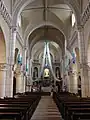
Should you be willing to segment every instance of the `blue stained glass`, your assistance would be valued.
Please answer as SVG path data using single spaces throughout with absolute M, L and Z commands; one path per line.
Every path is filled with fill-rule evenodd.
M 28 72 L 28 64 L 26 64 L 26 72 Z
M 72 58 L 73 56 L 72 60 L 75 65 L 75 55 L 72 51 Z
M 21 61 L 20 58 L 20 54 L 18 54 L 18 61 L 19 65 Z
M 18 64 L 22 64 L 22 58 L 20 54 L 18 54 Z
M 21 58 L 21 65 L 22 63 L 22 56 Z

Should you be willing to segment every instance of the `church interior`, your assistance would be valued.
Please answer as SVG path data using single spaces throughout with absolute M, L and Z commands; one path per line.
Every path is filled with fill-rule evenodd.
M 90 120 L 90 81 L 90 44 L 90 0 L 0 0 L 0 120 L 62 120 Z

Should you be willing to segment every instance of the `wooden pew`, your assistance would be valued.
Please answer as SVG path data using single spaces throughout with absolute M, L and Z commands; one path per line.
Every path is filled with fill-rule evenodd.
M 78 98 L 74 95 L 67 93 L 69 94 L 63 93 L 65 94 L 61 93 L 63 94 L 57 94 L 55 93 L 53 97 L 61 113 L 63 118 L 65 119 L 63 120 L 80 120 L 78 119 L 83 120 L 83 118 L 88 119 L 86 118 L 90 118 L 90 98 L 85 99 L 87 98 Z
M 38 96 L 23 96 L 19 98 L 10 98 L 0 99 L 0 119 L 4 118 L 2 119 L 7 119 L 11 118 L 9 119 L 13 118 L 11 119 L 22 120 L 30 120 L 31 117 L 39 101 L 41 97 L 40 96 L 36 97 Z
M 65 120 L 76 120 L 82 118 L 82 117 L 87 119 L 88 118 L 86 117 L 90 118 L 90 108 L 85 107 L 87 108 L 82 108 L 78 107 L 80 108 L 68 108 L 66 118 Z M 89 116 L 87 116 L 87 115 L 88 115 Z

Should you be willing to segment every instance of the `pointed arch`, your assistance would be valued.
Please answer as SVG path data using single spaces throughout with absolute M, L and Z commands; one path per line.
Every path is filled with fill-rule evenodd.
M 0 63 L 6 63 L 6 47 L 4 35 L 1 27 L 0 28 Z

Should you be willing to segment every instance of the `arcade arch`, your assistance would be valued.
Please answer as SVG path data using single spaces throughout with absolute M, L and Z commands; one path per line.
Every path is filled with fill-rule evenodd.
M 1 26 L 0 29 L 0 97 L 4 97 L 5 95 L 5 82 L 6 78 L 5 80 L 6 74 L 6 46 L 5 39 Z

